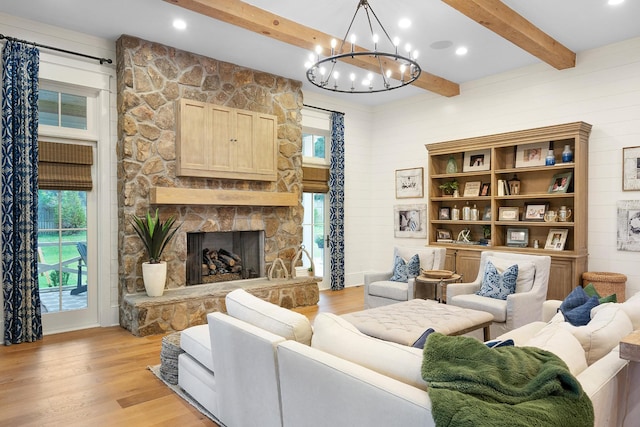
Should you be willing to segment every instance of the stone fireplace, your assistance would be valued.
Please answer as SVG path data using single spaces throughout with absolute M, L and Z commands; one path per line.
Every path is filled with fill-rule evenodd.
M 186 296 L 188 248 L 191 234 L 216 232 L 233 233 L 250 231 L 259 233 L 259 263 L 251 268 L 263 278 L 273 260 L 280 258 L 287 262 L 293 258 L 302 241 L 302 225 L 301 110 L 303 101 L 300 82 L 245 68 L 129 36 L 123 35 L 117 42 L 117 90 L 118 122 L 117 167 L 118 174 L 119 276 L 120 324 L 131 330 L 133 324 L 141 324 L 152 334 L 206 322 L 206 312 L 224 309 L 224 294 L 214 302 L 205 299 L 197 304 L 187 303 L 185 320 L 176 323 L 171 320 L 178 305 L 174 302 L 160 308 L 132 309 L 134 298 L 150 304 L 145 298 L 140 264 L 145 261 L 142 243 L 135 234 L 129 219 L 133 214 L 144 215 L 147 211 L 158 209 L 161 217 L 175 216 L 180 228 L 161 256 L 167 263 L 167 292 L 176 291 Z M 278 118 L 278 176 L 276 182 L 238 180 L 176 176 L 176 104 L 181 98 L 185 98 L 274 115 Z M 181 192 L 193 191 L 260 194 L 262 203 L 235 203 L 209 203 L 205 200 L 185 203 L 179 196 Z M 287 293 L 267 293 L 265 299 L 281 304 Z M 315 305 L 318 296 L 317 288 L 309 298 L 295 297 L 293 305 L 308 300 Z M 296 202 L 282 205 L 279 201 L 282 194 L 298 196 Z M 160 191 L 170 195 L 161 202 L 153 202 L 154 195 Z M 264 203 L 265 198 L 274 203 Z

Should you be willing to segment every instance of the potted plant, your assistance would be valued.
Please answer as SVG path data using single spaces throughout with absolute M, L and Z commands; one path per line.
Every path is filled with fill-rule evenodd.
M 143 279 L 146 291 L 149 296 L 160 296 L 163 294 L 166 281 L 166 262 L 160 261 L 160 257 L 167 244 L 175 234 L 179 227 L 172 228 L 175 221 L 175 217 L 171 216 L 163 223 L 158 214 L 158 208 L 153 217 L 148 211 L 146 216 L 140 217 L 133 215 L 131 222 L 135 231 L 141 239 L 144 245 L 150 260 L 142 263 Z
M 455 180 L 451 181 L 449 181 L 442 183 L 439 187 L 442 191 L 444 196 L 452 196 L 459 188 L 459 183 Z

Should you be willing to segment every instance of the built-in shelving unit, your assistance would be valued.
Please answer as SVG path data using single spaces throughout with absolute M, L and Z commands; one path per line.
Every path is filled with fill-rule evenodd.
M 581 283 L 581 275 L 587 268 L 587 228 L 588 142 L 591 126 L 583 121 L 527 130 L 435 143 L 426 145 L 429 159 L 428 175 L 429 207 L 429 244 L 447 246 L 447 267 L 464 275 L 466 280 L 473 280 L 477 275 L 480 253 L 484 250 L 509 251 L 552 256 L 551 278 L 549 285 L 548 298 L 563 299 L 573 288 Z M 572 211 L 572 217 L 566 222 L 547 222 L 543 220 L 526 220 L 523 215 L 528 205 L 544 205 L 557 212 L 563 205 Z M 476 181 L 490 185 L 487 195 L 467 197 L 444 196 L 439 187 L 442 183 L 454 180 L 459 183 L 461 196 L 467 183 Z M 523 147 L 543 146 L 542 159 L 549 149 L 553 150 L 556 165 L 539 164 L 523 167 Z M 563 250 L 544 249 L 550 229 L 566 230 L 566 241 Z M 469 162 L 472 153 L 484 152 L 491 158 L 484 158 L 485 170 L 463 172 L 463 161 Z M 528 235 L 524 247 L 514 247 L 508 244 L 508 232 L 514 229 L 525 229 Z M 520 182 L 519 194 L 498 193 L 498 182 L 512 180 L 515 175 Z M 556 177 L 571 173 L 571 179 L 566 192 L 549 192 L 549 188 Z M 455 208 L 460 210 L 460 220 L 439 219 L 440 208 Z M 479 212 L 479 220 L 462 220 L 462 210 L 467 204 L 472 208 L 474 204 Z M 451 231 L 454 242 L 438 242 L 438 229 Z M 470 230 L 471 244 L 456 242 L 458 234 L 465 229 Z M 573 161 L 562 163 L 562 151 L 567 144 L 573 152 Z M 499 216 L 500 208 L 509 208 L 517 214 L 507 220 Z M 451 160 L 456 162 L 457 172 L 447 174 L 447 165 Z M 483 239 L 487 231 L 491 234 L 486 246 L 475 244 Z M 485 217 L 486 210 L 490 210 L 490 215 Z M 539 248 L 533 247 L 537 239 Z M 516 157 L 520 162 L 516 168 Z

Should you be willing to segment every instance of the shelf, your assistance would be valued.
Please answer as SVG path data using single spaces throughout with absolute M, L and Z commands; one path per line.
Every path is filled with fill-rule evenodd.
M 569 162 L 567 163 L 557 163 L 552 166 L 546 166 L 524 167 L 516 168 L 496 169 L 494 174 L 514 174 L 532 172 L 537 172 L 553 170 L 553 171 L 558 172 L 567 169 L 575 169 L 575 162 Z
M 433 224 L 452 225 L 491 225 L 491 221 L 485 221 L 481 220 L 475 221 L 453 220 L 433 220 L 431 221 Z
M 538 227 L 561 228 L 574 228 L 574 222 L 558 222 L 530 221 L 495 221 L 496 226 L 507 226 L 530 227 Z
M 463 197 L 462 196 L 460 197 L 431 197 L 430 200 L 435 201 L 441 201 L 445 202 L 447 201 L 464 202 L 479 201 L 483 201 L 490 202 L 492 197 L 488 196 Z
M 536 193 L 534 194 L 525 194 L 502 196 L 495 196 L 494 199 L 497 200 L 522 200 L 545 199 L 551 199 L 574 198 L 574 193 Z
M 150 189 L 150 204 L 189 205 L 211 205 L 234 206 L 297 206 L 299 203 L 299 197 L 298 193 L 290 193 L 255 191 L 223 190 L 205 189 L 170 188 L 164 187 L 154 187 Z
M 432 175 L 432 179 L 443 179 L 464 178 L 475 177 L 486 176 L 490 176 L 492 172 L 490 169 L 486 171 L 462 172 L 455 173 L 451 174 L 443 173 L 445 174 L 436 174 Z

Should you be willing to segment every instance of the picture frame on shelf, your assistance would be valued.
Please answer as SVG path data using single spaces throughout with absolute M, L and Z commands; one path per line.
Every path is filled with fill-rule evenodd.
M 525 207 L 523 218 L 524 221 L 544 221 L 544 217 L 546 212 L 548 208 L 548 204 L 526 204 Z
M 518 145 L 516 151 L 515 164 L 515 168 L 519 168 L 539 166 L 545 166 L 545 157 L 549 146 L 549 142 L 540 142 L 538 143 L 534 143 Z
M 635 147 L 627 147 L 623 148 L 623 191 L 636 191 L 640 190 L 640 145 Z
M 450 212 L 450 208 L 448 207 L 440 207 L 439 210 L 438 215 L 438 219 L 441 220 L 449 220 L 451 219 Z
M 477 150 L 468 152 L 464 152 L 463 157 L 463 172 L 486 171 L 490 170 L 491 160 L 491 149 L 486 149 L 482 150 Z
M 549 183 L 548 193 L 566 193 L 570 187 L 572 176 L 573 175 L 571 171 L 568 172 L 560 173 L 554 175 L 551 180 L 550 185 Z
M 640 200 L 626 200 L 617 202 L 617 249 L 623 251 L 631 251 L 640 252 Z
M 483 183 L 481 184 L 480 193 L 479 195 L 482 196 L 490 196 L 490 183 L 486 182 L 488 183 Z
M 499 207 L 499 218 L 498 216 L 499 221 L 519 221 L 519 208 L 517 207 Z
M 416 204 L 412 205 L 394 205 L 394 236 L 401 238 L 427 238 L 427 225 L 426 216 L 427 206 L 424 204 Z
M 527 247 L 529 239 L 529 230 L 526 228 L 507 228 L 506 235 L 506 245 L 512 247 Z
M 443 229 L 441 228 L 436 230 L 436 242 L 449 243 L 453 242 L 453 236 L 452 231 L 448 229 Z
M 491 221 L 492 217 L 492 210 L 490 206 L 486 206 L 484 209 L 484 211 L 482 219 L 484 221 Z
M 476 197 L 480 195 L 481 183 L 480 181 L 472 181 L 465 183 L 464 188 L 463 197 Z
M 564 250 L 568 234 L 568 229 L 550 229 L 547 238 L 544 249 L 547 250 L 553 250 L 560 251 Z
M 417 168 L 401 169 L 395 171 L 396 191 L 396 199 L 407 198 L 420 198 L 424 196 L 423 183 L 423 170 L 422 166 Z

